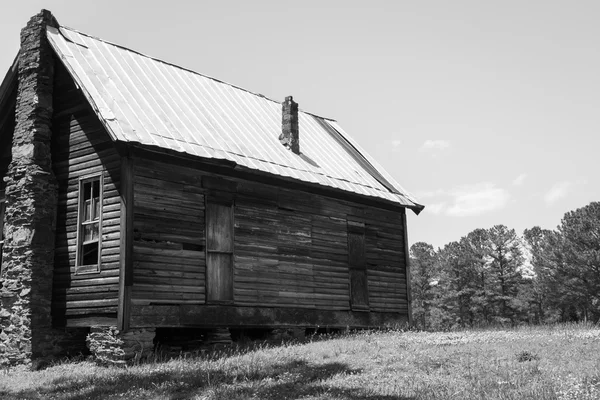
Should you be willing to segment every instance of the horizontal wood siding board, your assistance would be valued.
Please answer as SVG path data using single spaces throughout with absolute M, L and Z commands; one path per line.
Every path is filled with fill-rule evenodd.
M 205 222 L 204 195 L 201 190 L 194 190 L 193 186 L 201 187 L 201 178 L 199 173 L 185 168 L 172 169 L 167 165 L 143 159 L 135 158 L 133 171 L 134 183 L 133 285 L 131 289 L 131 304 L 203 304 L 205 300 L 205 288 L 206 258 L 204 250 L 205 244 Z M 132 324 L 136 317 L 132 312 L 131 317 Z
M 69 325 L 70 316 L 92 314 L 99 318 L 109 318 L 117 312 L 120 233 L 120 157 L 115 146 L 99 120 L 81 93 L 75 86 L 65 69 L 57 64 L 55 75 L 55 86 L 53 103 L 54 111 L 52 142 L 52 152 L 53 168 L 58 184 L 55 267 L 53 290 L 53 318 L 61 324 Z M 80 177 L 103 174 L 103 180 L 101 269 L 100 273 L 76 274 L 75 259 L 77 240 L 77 221 Z
M 168 162 L 167 158 L 153 160 L 137 156 L 133 175 L 137 178 L 135 194 L 141 193 L 141 198 L 136 197 L 134 220 L 137 240 L 134 247 L 136 276 L 144 285 L 135 293 L 131 304 L 146 305 L 152 302 L 151 293 L 158 293 L 165 305 L 196 301 L 181 297 L 184 288 L 205 287 L 206 251 L 224 254 L 233 250 L 233 292 L 234 304 L 252 307 L 294 308 L 327 311 L 350 311 L 350 269 L 348 253 L 348 221 L 359 227 L 364 236 L 364 261 L 366 268 L 363 282 L 372 304 L 371 312 L 401 310 L 404 304 L 400 301 L 405 289 L 403 233 L 401 219 L 397 211 L 379 209 L 342 199 L 331 199 L 318 194 L 245 180 L 233 175 L 221 176 L 210 168 L 200 169 Z M 205 202 L 233 203 L 234 249 L 210 243 L 211 249 L 202 248 L 195 252 L 182 253 L 187 241 L 206 245 Z M 171 298 L 165 288 L 183 288 Z M 132 314 L 132 321 L 149 320 Z M 157 315 L 156 319 L 164 322 L 166 315 Z M 191 285 L 184 285 L 185 276 L 190 279 Z

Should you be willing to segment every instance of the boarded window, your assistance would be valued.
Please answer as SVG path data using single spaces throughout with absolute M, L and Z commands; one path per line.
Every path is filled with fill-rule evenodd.
M 206 238 L 207 260 L 206 292 L 207 302 L 229 302 L 233 301 L 233 242 L 234 238 L 233 233 L 233 208 L 231 204 L 213 203 L 208 202 L 206 205 Z
M 353 310 L 369 310 L 369 305 L 367 279 L 365 247 L 365 228 L 364 223 L 358 222 L 348 221 L 348 250 L 350 278 L 350 305 Z
M 77 252 L 76 265 L 76 273 L 91 273 L 100 271 L 101 240 L 102 216 L 102 177 L 98 176 L 80 180 L 79 189 L 78 218 Z

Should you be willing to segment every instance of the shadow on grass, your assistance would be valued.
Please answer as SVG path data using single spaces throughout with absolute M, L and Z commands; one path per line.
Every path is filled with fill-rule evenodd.
M 293 399 L 311 396 L 355 400 L 387 400 L 398 399 L 410 400 L 411 398 L 370 393 L 362 389 L 342 387 L 325 381 L 339 374 L 360 374 L 362 370 L 349 368 L 346 364 L 335 362 L 320 364 L 311 364 L 305 361 L 292 361 L 287 363 L 266 365 L 251 371 L 224 371 L 216 369 L 196 368 L 191 367 L 181 371 L 156 371 L 142 372 L 133 370 L 117 373 L 113 376 L 96 378 L 92 376 L 82 379 L 63 377 L 54 380 L 47 387 L 36 390 L 26 390 L 16 393 L 0 393 L 0 398 L 39 399 L 78 399 L 135 398 L 186 399 L 205 396 L 220 399 Z

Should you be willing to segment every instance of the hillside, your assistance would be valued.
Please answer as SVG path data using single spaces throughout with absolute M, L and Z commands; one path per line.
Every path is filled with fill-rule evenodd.
M 512 330 L 478 330 L 443 333 L 411 332 L 366 332 L 327 338 L 310 338 L 307 343 L 241 350 L 165 362 L 157 361 L 124 369 L 98 367 L 87 361 L 60 364 L 39 372 L 0 373 L 0 398 L 39 399 L 111 399 L 115 398 L 144 399 L 365 399 L 600 399 L 600 327 L 581 325 L 558 325 L 549 327 L 519 328 Z

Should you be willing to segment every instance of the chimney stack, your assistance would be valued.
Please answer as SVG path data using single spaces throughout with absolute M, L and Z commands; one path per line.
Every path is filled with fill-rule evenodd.
M 282 132 L 279 138 L 280 142 L 286 147 L 292 150 L 293 153 L 300 154 L 299 139 L 298 109 L 298 104 L 294 102 L 292 96 L 288 96 L 282 104 Z

